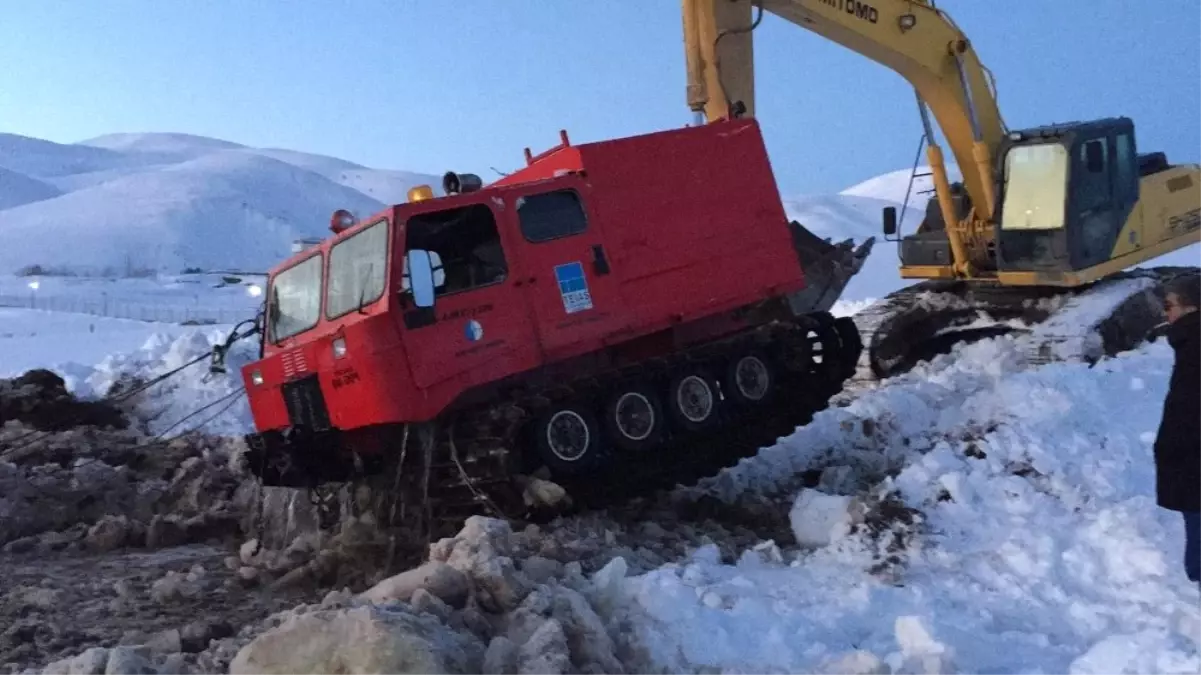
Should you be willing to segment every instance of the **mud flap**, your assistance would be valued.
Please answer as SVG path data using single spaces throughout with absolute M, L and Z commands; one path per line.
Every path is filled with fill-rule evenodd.
M 835 244 L 815 235 L 795 220 L 790 225 L 794 249 L 798 256 L 805 280 L 806 287 L 788 297 L 791 311 L 797 316 L 819 312 L 828 312 L 841 296 L 852 277 L 860 271 L 875 242 L 875 238 L 871 236 L 856 248 L 851 238 Z

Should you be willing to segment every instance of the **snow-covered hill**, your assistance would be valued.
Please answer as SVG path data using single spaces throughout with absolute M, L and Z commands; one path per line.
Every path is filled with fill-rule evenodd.
M 112 134 L 69 145 L 8 134 L 0 135 L 0 230 L 5 244 L 0 247 L 0 274 L 33 264 L 91 274 L 133 268 L 173 274 L 187 267 L 265 269 L 289 254 L 293 239 L 326 235 L 327 215 L 342 207 L 366 215 L 403 199 L 408 188 L 421 183 L 437 183 L 438 177 L 408 172 L 373 169 L 335 158 L 285 150 L 251 148 L 222 140 L 182 134 Z
M 906 197 L 911 171 L 904 169 L 891 172 L 866 180 L 836 194 L 785 198 L 784 202 L 787 215 L 817 235 L 836 242 L 850 237 L 857 243 L 876 236 L 877 243 L 860 272 L 845 289 L 837 313 L 849 306 L 856 306 L 884 296 L 909 284 L 898 273 L 899 262 L 895 245 L 882 240 L 882 210 L 889 206 L 896 207 L 902 218 L 901 232 L 913 232 L 922 220 L 929 195 L 923 192 L 932 188 L 930 177 L 916 177 L 906 205 Z M 955 167 L 950 168 L 951 179 L 957 179 L 960 175 Z M 928 171 L 926 167 L 919 167 L 918 174 Z
M 911 169 L 901 169 L 868 179 L 841 191 L 840 195 L 855 197 L 868 197 L 885 200 L 897 204 L 903 204 L 908 190 L 910 193 L 910 204 L 924 205 L 933 190 L 933 179 L 928 175 L 931 169 L 927 166 L 918 166 L 910 189 Z M 958 167 L 952 164 L 947 167 L 948 179 L 953 182 L 962 180 L 962 174 Z
M 61 191 L 51 184 L 37 180 L 16 172 L 0 168 L 0 210 L 7 209 L 24 204 L 53 198 L 61 194 Z

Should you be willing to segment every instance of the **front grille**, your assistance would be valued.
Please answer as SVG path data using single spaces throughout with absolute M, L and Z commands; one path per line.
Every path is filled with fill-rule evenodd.
M 318 376 L 314 374 L 282 385 L 281 390 L 292 426 L 302 426 L 314 431 L 327 430 L 330 426 L 329 415 L 319 382 Z

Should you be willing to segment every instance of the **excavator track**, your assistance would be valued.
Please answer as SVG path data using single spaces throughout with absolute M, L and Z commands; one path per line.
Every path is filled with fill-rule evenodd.
M 567 384 L 511 392 L 502 403 L 489 403 L 458 411 L 430 424 L 412 425 L 393 461 L 379 474 L 363 479 L 376 497 L 377 518 L 391 525 L 423 523 L 417 529 L 430 541 L 456 533 L 468 516 L 480 514 L 516 521 L 534 522 L 583 509 L 601 509 L 709 476 L 793 432 L 827 404 L 851 372 L 862 345 L 850 327 L 824 313 L 761 327 L 752 333 Z M 610 450 L 602 467 L 572 475 L 555 473 L 531 457 L 530 424 L 559 401 L 581 402 L 596 407 L 615 386 L 633 383 L 654 387 L 665 382 L 681 369 L 700 366 L 716 371 L 731 357 L 753 348 L 771 354 L 776 376 L 772 399 L 756 407 L 737 406 L 725 395 L 719 404 L 717 424 L 702 431 L 675 432 L 647 451 Z
M 918 364 L 951 351 L 955 346 L 1002 335 L 1014 335 L 1028 362 L 1037 365 L 1081 357 L 1090 362 L 1138 346 L 1163 319 L 1161 283 L 1179 274 L 1198 269 L 1181 267 L 1154 267 L 1121 271 L 1087 286 L 1071 289 L 986 286 L 961 282 L 927 281 L 900 289 L 853 317 L 867 344 L 859 364 L 857 379 L 885 379 L 908 371 Z

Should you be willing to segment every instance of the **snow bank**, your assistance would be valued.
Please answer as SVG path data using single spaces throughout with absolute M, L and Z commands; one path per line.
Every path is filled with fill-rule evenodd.
M 208 359 L 204 359 L 139 395 L 138 409 L 147 422 L 149 432 L 174 435 L 196 427 L 213 435 L 234 436 L 253 430 L 253 421 L 245 398 L 236 394 L 243 389 L 240 367 L 257 359 L 257 343 L 250 339 L 235 344 L 226 356 L 226 374 L 210 374 Z M 223 344 L 229 331 L 226 327 L 189 330 L 176 337 L 168 333 L 154 333 L 138 350 L 109 356 L 93 367 L 74 365 L 66 370 L 65 381 L 72 392 L 83 398 L 105 396 L 116 383 L 129 380 L 146 381 L 178 368 L 210 352 L 215 345 Z
M 94 364 L 104 359 L 110 354 L 136 349 L 151 335 L 157 332 L 174 337 L 187 331 L 181 326 L 38 310 L 0 308 L 0 377 L 15 377 L 33 368 L 48 368 L 66 376 L 87 367 L 79 364 Z
M 890 491 L 923 513 L 924 526 L 897 556 L 902 563 L 898 577 L 881 581 L 870 533 L 864 529 L 779 565 L 750 555 L 730 566 L 702 556 L 624 580 L 624 608 L 613 621 L 631 624 L 653 663 L 674 672 L 708 669 L 725 672 L 868 671 L 885 668 L 932 672 L 962 669 L 971 672 L 1198 672 L 1201 617 L 1197 587 L 1182 574 L 1183 530 L 1179 515 L 1156 508 L 1151 448 L 1173 359 L 1169 347 L 1159 343 L 1096 365 L 1058 364 L 1020 372 L 1012 341 L 994 340 L 968 346 L 952 367 L 922 369 L 865 394 L 845 408 L 822 411 L 808 427 L 706 483 L 702 488 L 729 501 L 788 490 L 796 471 L 842 458 L 900 471 L 878 484 L 876 492 Z

